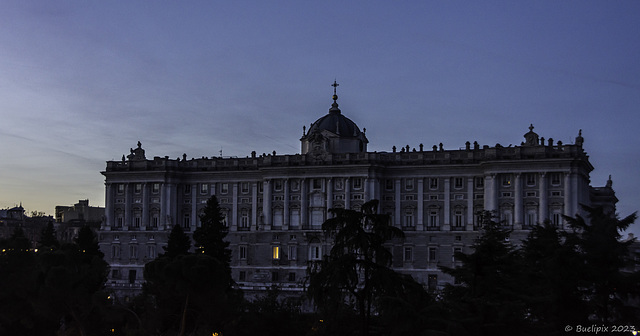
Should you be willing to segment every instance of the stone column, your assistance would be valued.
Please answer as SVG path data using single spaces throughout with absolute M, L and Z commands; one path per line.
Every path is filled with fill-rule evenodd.
M 123 230 L 127 230 L 129 228 L 128 227 L 132 226 L 132 205 L 133 201 L 131 193 L 131 185 L 132 184 L 128 183 L 125 186 L 125 204 L 124 217 Z
M 257 229 L 258 219 L 258 185 L 259 181 L 255 181 L 250 184 L 252 189 L 252 208 L 251 225 L 250 230 L 254 231 Z
M 265 180 L 263 187 L 263 214 L 264 226 L 265 230 L 271 230 L 272 220 L 271 212 L 272 206 L 272 185 L 271 180 Z
M 231 184 L 232 192 L 232 219 L 231 224 L 233 228 L 237 229 L 239 223 L 238 218 L 238 182 L 232 182 L 234 183 L 229 183 Z
M 575 217 L 575 211 L 573 207 L 574 198 L 572 194 L 573 190 L 572 185 L 572 173 L 569 172 L 565 173 L 564 186 L 564 211 L 566 216 Z M 566 226 L 566 219 L 564 223 Z
M 146 229 L 149 225 L 150 227 L 149 216 L 149 201 L 148 190 L 149 186 L 146 182 L 142 184 L 142 222 L 141 227 L 145 227 Z
M 194 183 L 191 188 L 191 217 L 190 230 L 191 232 L 195 231 L 195 228 L 197 228 L 198 219 L 197 206 L 197 194 L 199 193 L 198 186 L 198 185 Z
M 349 177 L 348 177 L 346 178 L 345 179 L 344 187 L 345 189 L 345 209 L 350 209 L 351 205 L 350 206 L 351 196 L 351 181 Z
M 417 180 L 417 222 L 416 231 L 424 231 L 424 178 L 420 177 Z
M 450 221 L 450 214 L 451 216 L 450 209 L 451 196 L 450 193 L 450 177 L 445 177 L 444 179 L 443 177 L 444 185 L 444 222 L 442 228 L 443 231 L 449 231 L 451 222 Z
M 364 177 L 363 180 L 364 187 L 363 185 L 364 193 L 364 197 L 363 195 L 364 202 L 366 202 L 370 200 L 370 189 L 369 182 L 370 182 L 368 177 Z
M 327 212 L 326 210 L 327 218 L 329 218 L 329 214 L 330 214 L 329 210 L 334 207 L 333 206 L 333 180 L 330 178 L 327 179 L 326 188 L 326 206 Z
M 167 195 L 168 191 L 165 189 L 167 189 L 167 185 L 166 183 L 162 183 L 160 187 L 160 216 L 158 226 L 158 230 L 166 230 L 167 226 L 167 220 L 168 212 L 167 214 L 168 204 Z
M 308 189 L 308 179 L 301 179 L 300 184 L 301 193 L 300 219 L 300 224 L 302 228 L 306 228 L 308 224 L 308 204 L 309 200 Z
M 401 205 L 401 180 L 402 179 L 399 178 L 395 179 L 395 212 L 394 216 L 395 226 L 400 227 L 402 227 L 401 216 L 402 212 Z
M 468 231 L 472 231 L 473 229 L 474 213 L 473 214 L 474 208 L 473 200 L 474 194 L 474 177 L 472 176 L 467 178 L 467 221 L 466 230 Z
M 524 224 L 524 205 L 523 200 L 522 179 L 522 175 L 519 173 L 515 174 L 514 187 L 514 230 L 522 229 L 522 225 Z
M 289 179 L 285 179 L 283 185 L 284 191 L 283 210 L 282 208 L 283 213 L 282 214 L 283 218 L 282 229 L 284 230 L 288 230 L 289 222 L 289 212 L 290 192 Z
M 497 211 L 497 174 L 490 174 L 485 176 L 484 204 L 484 210 L 491 211 Z
M 100 229 L 105 230 L 111 230 L 111 226 L 113 225 L 113 195 L 112 197 L 113 192 L 113 188 L 112 183 L 105 183 L 106 187 L 105 188 L 105 212 L 104 223 L 102 223 L 103 227 Z
M 538 222 L 541 224 L 549 218 L 548 213 L 548 196 L 547 187 L 546 174 L 543 172 L 539 174 L 539 215 Z

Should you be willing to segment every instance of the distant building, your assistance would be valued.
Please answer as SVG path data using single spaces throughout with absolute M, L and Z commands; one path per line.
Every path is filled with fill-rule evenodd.
M 89 199 L 85 200 L 80 200 L 72 206 L 55 206 L 55 212 L 56 228 L 59 240 L 62 242 L 72 242 L 76 238 L 81 227 L 87 225 L 96 231 L 98 231 L 103 220 L 105 212 L 105 208 L 101 207 L 89 206 Z
M 406 239 L 390 243 L 394 269 L 411 275 L 429 289 L 436 289 L 453 280 L 439 270 L 438 266 L 455 266 L 453 255 L 456 251 L 468 252 L 479 232 L 478 211 L 492 210 L 506 227 L 513 229 L 512 242 L 524 238 L 533 226 L 547 220 L 561 227 L 566 225 L 561 215 L 581 213 L 580 204 L 603 205 L 613 213 L 617 200 L 609 180 L 604 187 L 590 187 L 590 173 L 593 169 L 583 148 L 584 140 L 580 132 L 571 145 L 540 137 L 531 125 L 520 146 L 485 146 L 468 142 L 460 149 L 445 149 L 441 143 L 430 148 L 408 146 L 388 152 L 368 152 L 366 132 L 340 112 L 335 91 L 329 113 L 302 130 L 300 155 L 253 154 L 244 158 L 188 158 L 170 159 L 166 156 L 147 159 L 141 143 L 120 161 L 108 161 L 105 172 L 106 198 L 105 220 L 100 229 L 100 246 L 111 266 L 109 285 L 121 297 L 135 294 L 141 287 L 144 264 L 162 253 L 172 226 L 179 223 L 190 234 L 200 225 L 199 216 L 209 196 L 216 195 L 226 216 L 232 252 L 232 269 L 234 280 L 250 294 L 276 284 L 291 295 L 302 292 L 308 261 L 318 260 L 330 251 L 331 243 L 322 233 L 321 225 L 328 217 L 330 208 L 359 209 L 365 201 L 380 199 L 380 212 L 390 214 L 394 225 L 405 231 Z
M 32 248 L 36 248 L 37 243 L 40 239 L 42 229 L 46 227 L 49 223 L 53 223 L 54 221 L 53 217 L 35 214 L 30 217 L 25 213 L 25 209 L 21 205 L 12 208 L 4 209 L 0 209 L 0 240 L 7 239 L 12 236 L 16 228 L 21 227 L 26 237 L 28 238 Z

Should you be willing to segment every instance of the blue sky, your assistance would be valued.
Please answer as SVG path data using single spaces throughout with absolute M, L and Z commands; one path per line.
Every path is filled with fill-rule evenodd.
M 338 79 L 341 111 L 367 131 L 371 151 L 390 151 L 392 146 L 430 147 L 441 142 L 447 150 L 461 148 L 467 140 L 489 145 L 519 145 L 532 122 L 539 135 L 571 144 L 581 128 L 593 166 L 592 185 L 602 186 L 611 173 L 620 202 L 617 209 L 623 216 L 640 209 L 640 142 L 637 131 L 640 125 L 640 1 L 241 1 L 1 1 L 0 11 L 0 209 L 22 203 L 26 209 L 53 213 L 55 205 L 70 205 L 87 197 L 93 205 L 104 205 L 104 180 L 101 174 L 107 160 L 117 160 L 140 140 L 149 156 L 219 156 L 247 156 L 252 152 L 298 153 L 302 129 L 329 111 L 333 79 Z

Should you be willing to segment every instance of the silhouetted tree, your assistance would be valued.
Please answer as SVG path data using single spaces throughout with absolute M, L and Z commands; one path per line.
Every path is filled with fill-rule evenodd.
M 581 271 L 585 283 L 581 287 L 583 296 L 588 298 L 591 314 L 601 323 L 618 323 L 637 321 L 638 315 L 637 309 L 626 305 L 627 299 L 633 296 L 637 297 L 638 293 L 635 289 L 634 283 L 637 279 L 638 274 L 630 274 L 621 271 L 626 265 L 628 254 L 628 247 L 633 241 L 621 241 L 621 233 L 636 221 L 638 215 L 634 213 L 620 220 L 617 215 L 605 212 L 602 207 L 595 208 L 582 206 L 587 213 L 587 219 L 579 215 L 574 218 L 570 217 L 564 217 L 576 233 L 575 245 L 583 260 Z
M 391 225 L 389 214 L 377 214 L 378 200 L 372 200 L 362 205 L 361 211 L 342 209 L 330 209 L 335 216 L 325 221 L 322 226 L 324 233 L 333 238 L 334 244 L 328 256 L 324 256 L 323 260 L 312 264 L 309 268 L 309 279 L 308 294 L 325 315 L 333 312 L 333 317 L 337 319 L 337 314 L 345 310 L 344 302 L 352 302 L 360 318 L 360 335 L 367 335 L 371 318 L 372 308 L 378 307 L 380 297 L 394 291 L 395 284 L 399 283 L 398 274 L 391 269 L 392 253 L 383 245 L 391 239 L 404 237 L 403 231 Z
M 41 236 L 37 246 L 39 250 L 43 251 L 46 249 L 50 250 L 57 249 L 61 246 L 56 236 L 56 232 L 53 223 L 49 222 L 47 226 L 41 230 Z
M 224 224 L 225 219 L 219 206 L 216 196 L 211 196 L 208 200 L 205 208 L 200 216 L 201 224 L 194 232 L 193 237 L 196 248 L 196 253 L 202 253 L 217 259 L 224 264 L 229 265 L 231 260 L 231 251 L 228 247 L 230 243 L 224 240 L 228 232 L 227 228 Z
M 555 335 L 565 334 L 564 326 L 587 323 L 588 312 L 587 305 L 580 290 L 585 284 L 583 278 L 584 265 L 583 258 L 579 253 L 576 244 L 576 233 L 562 231 L 556 226 L 547 221 L 541 225 L 534 226 L 527 239 L 523 241 L 522 253 L 522 274 L 521 287 L 527 308 L 530 331 L 536 334 Z
M 191 243 L 190 239 L 184 232 L 180 225 L 176 224 L 172 229 L 168 238 L 168 242 L 166 247 L 164 247 L 165 252 L 162 256 L 171 257 L 175 257 L 179 255 L 183 255 L 188 254 L 191 247 Z
M 521 271 L 519 255 L 515 249 L 508 241 L 511 232 L 502 228 L 500 224 L 494 221 L 491 212 L 484 212 L 482 216 L 482 234 L 477 238 L 472 247 L 474 251 L 470 254 L 456 253 L 455 257 L 462 265 L 454 268 L 441 267 L 442 271 L 455 277 L 456 284 L 445 286 L 445 302 L 451 311 L 451 316 L 455 326 L 465 328 L 465 332 L 472 332 L 478 335 L 521 334 L 525 325 L 526 308 L 520 293 L 521 285 L 519 275 Z

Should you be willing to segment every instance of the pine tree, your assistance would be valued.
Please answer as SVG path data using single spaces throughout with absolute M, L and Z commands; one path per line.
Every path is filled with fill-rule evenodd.
M 83 225 L 79 231 L 78 236 L 75 240 L 79 250 L 90 255 L 96 256 L 100 258 L 104 258 L 104 254 L 100 250 L 96 234 L 94 232 L 88 225 Z
M 480 335 L 504 335 L 518 334 L 523 328 L 525 324 L 525 306 L 518 294 L 522 285 L 519 280 L 520 268 L 520 258 L 518 253 L 508 241 L 511 232 L 502 228 L 499 223 L 495 222 L 490 212 L 483 212 L 483 230 L 481 236 L 477 238 L 472 247 L 474 251 L 470 254 L 456 253 L 455 258 L 463 265 L 453 268 L 441 267 L 442 271 L 453 276 L 457 284 L 445 286 L 445 303 L 450 307 L 452 316 L 458 326 L 466 328 L 466 332 L 474 332 Z
M 582 256 L 582 269 L 583 283 L 581 287 L 584 297 L 588 297 L 592 316 L 602 323 L 617 323 L 630 322 L 639 317 L 638 309 L 626 305 L 627 299 L 638 296 L 637 287 L 634 286 L 639 273 L 625 273 L 621 271 L 626 265 L 628 254 L 628 247 L 633 241 L 621 241 L 621 233 L 637 220 L 637 214 L 635 213 L 621 219 L 615 214 L 606 213 L 602 207 L 595 208 L 582 206 L 587 213 L 587 218 L 578 215 L 574 218 L 565 217 L 569 224 L 576 232 L 575 246 Z
M 180 225 L 176 224 L 173 228 L 168 238 L 168 242 L 166 247 L 164 247 L 165 252 L 163 256 L 171 258 L 176 256 L 181 255 L 189 254 L 189 250 L 191 247 L 191 242 L 188 236 L 184 232 Z
M 216 196 L 209 198 L 201 216 L 201 226 L 196 229 L 193 235 L 197 253 L 205 254 L 214 257 L 224 264 L 229 265 L 231 260 L 231 251 L 228 247 L 230 243 L 224 240 L 228 232 L 224 222 L 225 219 L 223 215 L 218 202 Z

